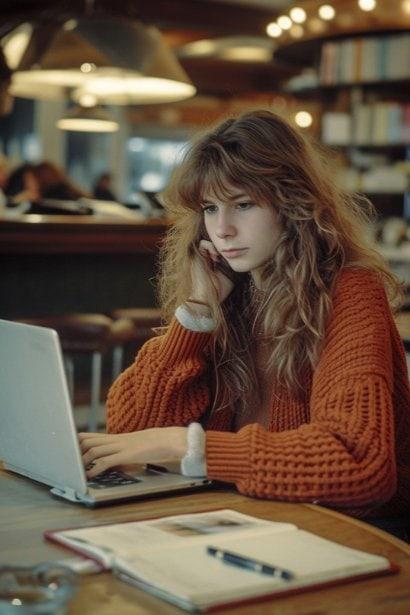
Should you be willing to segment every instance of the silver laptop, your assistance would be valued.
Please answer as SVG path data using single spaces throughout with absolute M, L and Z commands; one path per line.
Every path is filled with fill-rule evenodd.
M 172 492 L 201 487 L 209 484 L 209 480 L 188 478 L 160 467 L 148 465 L 137 474 L 109 472 L 87 483 L 79 446 L 66 379 L 59 339 L 55 330 L 0 319 L 0 456 L 5 468 L 51 486 L 51 493 L 74 502 L 79 502 L 90 506 L 122 500 Z

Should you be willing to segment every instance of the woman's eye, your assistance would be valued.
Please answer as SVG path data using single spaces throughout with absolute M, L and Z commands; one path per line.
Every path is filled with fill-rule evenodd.
M 237 208 L 241 210 L 247 210 L 253 207 L 254 205 L 254 203 L 250 202 L 239 202 L 241 203 L 237 203 Z
M 217 206 L 215 205 L 209 205 L 201 207 L 204 214 L 211 214 L 216 212 L 217 210 Z

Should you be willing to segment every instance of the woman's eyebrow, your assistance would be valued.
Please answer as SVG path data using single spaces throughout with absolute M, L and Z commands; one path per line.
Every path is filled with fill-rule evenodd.
M 242 192 L 234 195 L 232 195 L 231 199 L 232 201 L 236 201 L 240 199 L 247 198 L 245 199 L 250 199 L 249 195 L 245 193 Z
M 232 195 L 227 199 L 214 201 L 206 199 L 201 202 L 201 206 L 213 205 L 219 202 L 225 203 L 234 202 L 244 198 L 249 199 L 251 198 L 245 193 L 239 193 L 237 194 Z

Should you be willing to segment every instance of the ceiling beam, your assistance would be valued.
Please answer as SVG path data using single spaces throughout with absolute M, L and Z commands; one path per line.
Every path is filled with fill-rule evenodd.
M 173 28 L 177 27 L 198 28 L 211 31 L 214 36 L 220 36 L 232 34 L 253 35 L 265 35 L 266 24 L 277 16 L 278 12 L 250 6 L 236 5 L 220 2 L 216 3 L 208 0 L 95 0 L 92 14 L 97 15 L 106 14 L 130 17 L 142 20 L 156 25 L 160 28 Z M 85 15 L 86 0 L 2 0 L 0 22 L 14 20 L 58 18 L 73 15 Z

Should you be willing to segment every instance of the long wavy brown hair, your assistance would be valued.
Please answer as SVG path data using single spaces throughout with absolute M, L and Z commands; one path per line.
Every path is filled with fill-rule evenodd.
M 161 199 L 173 224 L 163 244 L 159 290 L 165 317 L 170 319 L 178 305 L 187 300 L 191 291 L 191 259 L 198 251 L 198 243 L 205 235 L 201 204 L 207 192 L 226 199 L 233 187 L 243 189 L 256 203 L 271 206 L 277 214 L 280 232 L 275 251 L 262 273 L 263 292 L 254 291 L 250 274 L 237 274 L 234 289 L 223 305 L 219 305 L 214 288 L 209 289 L 210 309 L 216 324 L 212 346 L 215 389 L 213 410 L 227 406 L 246 413 L 261 397 L 255 351 L 255 339 L 261 341 L 265 349 L 265 374 L 296 396 L 303 394 L 301 384 L 306 370 L 313 371 L 320 355 L 337 276 L 343 268 L 364 268 L 374 271 L 383 282 L 392 306 L 398 306 L 402 298 L 401 285 L 366 239 L 368 226 L 373 214 L 372 206 L 366 199 L 343 192 L 335 183 L 334 172 L 322 150 L 281 117 L 269 111 L 261 110 L 226 120 L 212 129 L 197 136 L 185 154 L 182 164 L 176 169 Z

